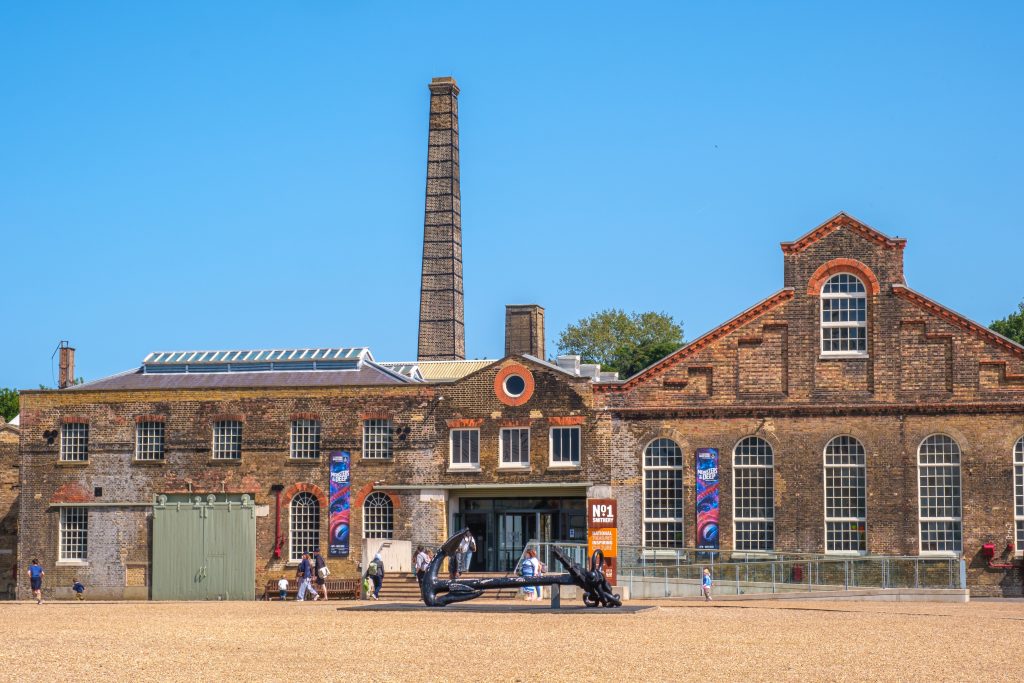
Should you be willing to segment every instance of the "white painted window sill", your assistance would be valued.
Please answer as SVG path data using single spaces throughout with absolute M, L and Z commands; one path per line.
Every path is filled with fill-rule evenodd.
M 90 563 L 86 560 L 60 560 L 55 563 L 55 567 L 88 567 Z
M 579 470 L 581 466 L 579 463 L 551 463 L 547 466 L 549 470 Z
M 480 466 L 467 466 L 449 465 L 447 472 L 459 472 L 480 473 Z

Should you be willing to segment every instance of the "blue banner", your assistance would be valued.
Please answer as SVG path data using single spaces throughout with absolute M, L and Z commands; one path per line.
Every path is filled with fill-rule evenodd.
M 719 546 L 719 478 L 718 471 L 719 459 L 718 450 L 713 448 L 705 448 L 696 450 L 696 491 L 697 549 L 717 550 Z
M 349 556 L 350 519 L 350 494 L 351 490 L 350 475 L 350 454 L 345 451 L 333 451 L 330 455 L 329 465 L 330 487 L 329 528 L 330 532 L 328 554 L 333 557 Z

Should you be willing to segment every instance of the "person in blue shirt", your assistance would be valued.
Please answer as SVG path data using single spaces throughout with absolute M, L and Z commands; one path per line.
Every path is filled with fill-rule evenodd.
M 704 567 L 702 579 L 702 592 L 705 598 L 705 601 L 711 601 L 711 592 L 713 580 L 709 569 Z
M 312 586 L 311 582 L 313 575 L 313 566 L 310 561 L 308 553 L 303 553 L 297 574 L 300 582 L 297 597 L 297 601 L 304 601 L 306 593 L 309 592 L 313 594 L 313 601 L 319 600 L 319 595 Z
M 85 588 L 83 584 L 75 577 L 72 589 L 75 593 L 75 598 L 80 601 L 84 599 L 84 594 Z
M 41 590 L 43 577 L 45 574 L 37 559 L 33 559 L 31 565 L 28 570 L 32 591 L 34 596 L 37 600 L 37 604 L 42 604 L 42 594 Z

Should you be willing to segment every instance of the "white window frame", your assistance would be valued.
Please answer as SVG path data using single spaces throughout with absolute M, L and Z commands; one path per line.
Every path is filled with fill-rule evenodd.
M 61 425 L 60 440 L 60 462 L 76 462 L 87 463 L 89 459 L 89 439 L 90 425 L 85 422 L 69 422 Z
M 134 459 L 139 462 L 163 462 L 165 458 L 166 436 L 166 427 L 164 421 L 147 420 L 136 423 L 136 442 Z
M 392 426 L 391 418 L 378 419 L 363 419 L 363 442 L 362 459 L 389 460 L 393 457 Z
M 500 429 L 499 434 L 499 469 L 507 469 L 528 470 L 530 467 L 531 436 L 531 431 L 529 427 L 505 427 Z M 506 433 L 510 434 L 509 440 L 511 445 L 518 443 L 521 449 L 522 442 L 517 439 L 513 442 L 514 437 L 510 435 L 515 431 L 521 438 L 521 432 L 526 432 L 526 444 L 525 461 L 520 461 L 512 462 L 505 459 L 512 454 L 506 452 L 506 448 L 505 439 Z
M 454 470 L 477 471 L 480 469 L 480 428 L 452 428 L 449 433 L 449 469 Z M 475 434 L 476 453 L 475 462 L 459 463 L 454 463 L 454 445 L 456 434 L 460 435 L 464 433 Z M 470 445 L 474 440 L 470 437 Z
M 217 420 L 212 427 L 211 456 L 213 460 L 224 461 L 241 461 L 243 437 L 243 422 L 236 420 Z M 237 431 L 237 450 L 228 450 L 228 447 L 233 445 L 233 438 Z M 221 434 L 220 430 L 232 430 Z
M 823 283 L 819 292 L 819 311 L 818 315 L 819 333 L 819 349 L 822 356 L 833 357 L 854 357 L 859 358 L 868 356 L 868 337 L 867 332 L 868 308 L 867 291 L 864 281 L 855 274 L 848 272 L 843 272 L 832 275 Z M 825 300 L 833 301 L 844 300 L 851 301 L 863 298 L 864 302 L 865 321 L 857 321 L 824 322 Z M 863 329 L 865 347 L 863 351 L 859 350 L 825 350 L 825 329 L 853 329 Z M 859 282 L 861 288 L 861 292 L 832 292 L 826 293 L 825 290 L 835 279 L 846 276 Z
M 957 440 L 945 433 L 933 433 L 923 439 L 919 445 L 917 451 L 918 515 L 918 526 L 919 556 L 958 556 L 962 553 L 963 545 L 963 531 L 962 466 L 963 452 Z M 959 516 L 940 516 L 924 518 L 922 515 L 921 478 L 925 467 L 947 467 L 953 464 L 941 463 L 934 463 L 922 464 L 921 459 L 923 446 L 930 440 L 937 437 L 948 438 L 956 448 L 957 461 L 955 464 L 957 476 L 956 487 Z M 923 550 L 923 524 L 927 523 L 946 523 L 958 525 L 959 531 L 959 548 L 954 550 Z
M 826 555 L 859 556 L 867 554 L 867 450 L 859 439 L 849 434 L 841 434 L 834 437 L 827 442 L 822 452 L 823 474 L 824 550 Z M 829 469 L 849 469 L 855 468 L 860 470 L 864 480 L 863 497 L 864 516 L 829 516 Z M 864 548 L 859 550 L 829 549 L 829 523 L 836 524 L 863 524 L 864 528 L 863 540 Z M 829 448 L 838 444 L 839 439 L 851 439 L 861 450 L 863 458 L 862 464 L 837 464 L 828 462 Z
M 643 484 L 641 501 L 643 518 L 643 531 L 642 541 L 644 549 L 676 549 L 685 547 L 685 461 L 682 449 L 674 440 L 666 437 L 660 437 L 651 440 L 644 448 L 641 455 L 642 461 Z M 649 508 L 647 502 L 648 479 L 647 475 L 649 471 L 679 471 L 679 482 L 678 495 L 680 516 L 676 517 L 654 517 L 649 515 Z M 669 442 L 679 453 L 679 466 L 669 465 L 647 465 L 647 451 L 660 442 Z M 655 525 L 666 527 L 673 525 L 678 525 L 678 532 L 679 540 L 675 543 L 669 542 L 662 545 L 648 545 L 648 532 Z M 667 448 L 667 444 L 662 444 L 658 448 Z M 665 533 L 668 529 L 662 529 L 660 533 Z
M 363 515 L 362 534 L 364 539 L 392 539 L 394 535 L 394 505 L 389 495 L 380 491 L 374 491 L 368 495 L 363 504 Z
M 733 460 L 732 492 L 733 508 L 733 546 L 735 551 L 749 554 L 766 553 L 773 553 L 775 548 L 774 503 L 774 449 L 768 441 L 754 435 L 750 435 L 739 440 L 735 445 L 732 452 Z M 765 517 L 740 517 L 738 503 L 740 499 L 737 493 L 737 483 L 741 470 L 764 470 L 768 472 L 767 481 L 770 486 L 760 487 L 765 489 L 770 488 L 771 493 L 768 506 L 771 512 L 771 516 Z M 740 547 L 738 543 L 738 532 L 737 527 L 739 523 L 761 524 L 770 530 L 771 544 L 766 548 Z M 738 453 L 741 447 L 745 445 L 752 440 L 756 440 L 764 444 L 767 448 L 767 454 L 770 464 L 739 464 L 739 457 L 760 457 L 765 454 Z M 763 507 L 760 505 L 749 505 L 746 507 Z M 762 492 L 762 501 L 764 496 Z
M 1024 521 L 1024 435 L 1015 443 L 1013 456 L 1014 470 L 1014 497 L 1015 555 L 1024 557 Z
M 88 541 L 89 511 L 87 507 L 60 507 L 59 526 L 58 563 L 88 563 Z
M 322 429 L 320 420 L 301 418 L 290 421 L 290 437 L 289 458 L 296 460 L 318 460 L 321 456 L 321 433 Z
M 558 469 L 558 468 L 573 469 L 577 469 L 581 467 L 582 457 L 582 430 L 580 426 L 558 426 L 549 428 L 549 468 Z M 575 460 L 555 460 L 555 455 L 556 431 L 575 431 L 577 448 L 576 456 Z M 572 442 L 570 438 L 570 450 Z
M 301 562 L 303 553 L 312 554 L 314 550 L 319 550 L 321 542 L 321 519 L 320 500 L 314 495 L 306 491 L 301 491 L 295 495 L 289 503 L 289 562 L 295 563 Z M 300 537 L 303 542 L 296 542 Z

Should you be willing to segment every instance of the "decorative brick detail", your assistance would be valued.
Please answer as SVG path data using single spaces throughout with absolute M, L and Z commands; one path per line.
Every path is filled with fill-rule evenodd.
M 504 419 L 499 421 L 499 426 L 503 428 L 527 428 L 531 427 L 531 421 L 527 419 Z
M 293 485 L 285 490 L 282 494 L 282 505 L 288 504 L 294 496 L 301 492 L 307 492 L 316 496 L 321 507 L 324 508 L 328 506 L 328 498 L 318 486 L 309 483 L 301 482 Z
M 77 503 L 92 502 L 94 498 L 91 493 L 81 486 L 73 483 L 63 485 L 56 490 L 51 498 L 51 503 Z
M 585 416 L 579 415 L 581 416 L 552 416 L 548 418 L 548 421 L 551 426 L 572 426 L 583 425 L 586 420 Z
M 879 281 L 872 271 L 864 264 L 854 259 L 846 258 L 835 258 L 821 265 L 809 279 L 807 292 L 808 296 L 818 296 L 824 283 L 834 275 L 842 273 L 851 273 L 857 276 L 863 281 L 871 296 L 877 296 L 880 291 Z
M 697 339 L 676 351 L 629 380 L 620 384 L 594 384 L 594 392 L 616 392 L 628 390 L 661 374 L 711 345 L 715 342 L 783 303 L 793 298 L 795 291 L 791 288 L 785 288 Z
M 903 285 L 893 284 L 892 289 L 894 295 L 917 305 L 921 308 L 961 328 L 986 341 L 1011 351 L 1018 356 L 1024 357 L 1024 348 L 957 313 L 913 290 Z
M 904 249 L 907 240 L 900 238 L 891 238 L 852 217 L 847 214 L 841 212 L 812 230 L 796 241 L 781 243 L 782 251 L 786 254 L 793 254 L 804 250 L 833 232 L 844 227 L 864 237 L 877 243 L 887 249 Z
M 394 414 L 388 410 L 371 410 L 369 411 L 364 411 L 359 413 L 359 418 L 362 420 L 391 420 Z
M 301 420 L 320 421 L 320 418 L 319 414 L 310 412 L 296 412 L 291 415 L 291 420 L 295 421 L 297 420 Z
M 161 423 L 166 422 L 166 416 L 157 414 L 147 414 L 143 415 L 136 415 L 135 420 L 136 424 L 147 422 L 159 422 Z
M 82 416 L 63 416 L 60 424 L 89 424 L 89 418 Z
M 387 495 L 391 501 L 393 507 L 396 511 L 400 506 L 400 497 L 393 495 L 386 491 L 382 491 L 378 487 L 377 482 L 370 482 L 361 487 L 352 500 L 352 507 L 361 509 L 367 497 L 376 489 Z
M 500 402 L 511 407 L 523 405 L 532 398 L 535 387 L 534 377 L 528 368 L 518 363 L 510 363 L 499 370 L 494 379 L 494 392 Z M 513 375 L 519 375 L 524 380 L 525 388 L 521 395 L 513 397 L 505 393 L 504 386 L 505 379 Z
M 461 419 L 452 419 L 446 420 L 447 427 L 450 429 L 478 428 L 482 426 L 484 422 L 484 418 L 463 418 Z

